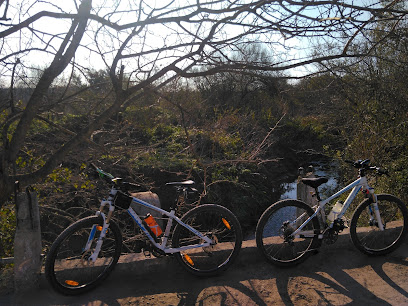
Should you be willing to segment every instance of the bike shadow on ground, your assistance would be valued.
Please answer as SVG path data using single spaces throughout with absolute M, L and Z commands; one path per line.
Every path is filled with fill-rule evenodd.
M 27 296 L 9 297 L 8 304 L 45 305 L 302 305 L 306 304 L 317 305 L 359 305 L 363 304 L 378 305 L 397 305 L 408 304 L 408 243 L 404 243 L 398 250 L 388 256 L 369 257 L 359 252 L 350 243 L 345 246 L 324 246 L 317 255 L 312 256 L 302 263 L 294 267 L 282 268 L 271 265 L 265 261 L 253 244 L 243 248 L 237 261 L 232 267 L 218 276 L 202 278 L 190 274 L 182 269 L 173 258 L 151 259 L 158 264 L 146 268 L 146 263 L 140 262 L 127 263 L 115 270 L 103 284 L 92 291 L 78 296 L 64 296 L 57 293 L 42 279 L 39 290 Z
M 408 276 L 408 260 L 402 256 L 390 255 L 386 257 L 373 257 L 369 258 L 355 250 L 343 250 L 335 252 L 331 251 L 323 253 L 319 256 L 311 257 L 296 270 L 292 268 L 282 272 L 276 279 L 276 286 L 282 302 L 286 305 L 297 305 L 302 301 L 322 305 L 360 305 L 364 304 L 377 305 L 397 305 L 408 304 L 408 287 L 406 283 Z M 326 261 L 321 266 L 318 261 Z

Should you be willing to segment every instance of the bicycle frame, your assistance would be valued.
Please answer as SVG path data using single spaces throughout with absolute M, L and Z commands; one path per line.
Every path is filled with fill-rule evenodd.
M 317 207 L 313 215 L 303 222 L 290 236 L 300 237 L 300 235 L 304 237 L 308 237 L 311 235 L 315 235 L 315 233 L 311 233 L 308 235 L 304 235 L 304 233 L 300 234 L 302 230 L 310 221 L 320 213 L 324 222 L 326 222 L 326 216 L 324 210 L 325 205 L 334 199 L 338 198 L 341 195 L 351 189 L 351 191 L 344 203 L 340 212 L 337 216 L 337 218 L 341 218 L 345 213 L 349 207 L 351 203 L 355 198 L 360 190 L 363 190 L 366 195 L 371 197 L 372 203 L 374 208 L 374 216 L 371 214 L 373 213 L 371 210 L 370 213 L 371 217 L 377 219 L 378 224 L 380 231 L 385 230 L 380 216 L 377 202 L 377 198 L 374 192 L 374 188 L 369 187 L 366 176 L 362 176 L 345 187 L 336 193 L 326 199 L 322 201 L 318 201 L 317 205 L 313 207 Z M 296 224 L 306 213 L 304 213 L 292 222 L 292 224 Z M 329 228 L 333 228 L 334 221 L 329 224 Z M 319 238 L 320 239 L 324 238 L 320 233 Z
M 157 243 L 155 240 L 146 228 L 138 214 L 133 210 L 131 206 L 126 210 L 132 218 L 155 247 L 167 254 L 182 252 L 182 251 L 190 249 L 210 246 L 212 244 L 212 240 L 199 232 L 190 226 L 181 221 L 175 214 L 174 209 L 169 212 L 155 206 L 139 199 L 134 196 L 132 202 L 143 206 L 151 210 L 158 212 L 169 217 L 161 243 Z M 88 260 L 95 262 L 99 254 L 104 238 L 109 226 L 109 221 L 115 208 L 113 201 L 117 192 L 116 188 L 112 188 L 108 200 L 101 200 L 100 208 L 96 215 L 100 215 L 103 219 L 103 226 L 94 251 Z M 199 237 L 203 242 L 199 244 L 190 245 L 177 248 L 171 248 L 166 246 L 167 244 L 170 232 L 173 223 L 173 219 L 182 226 Z M 97 229 L 97 225 L 94 225 L 89 235 L 87 243 L 84 249 L 85 253 L 89 250 Z M 103 208 L 107 205 L 109 205 L 109 212 L 107 217 L 103 212 Z
M 142 220 L 136 212 L 130 207 L 127 210 L 130 215 L 136 223 L 150 240 L 154 246 L 158 248 L 166 253 L 175 253 L 190 249 L 210 246 L 212 242 L 211 239 L 203 235 L 199 232 L 190 226 L 181 221 L 175 214 L 174 209 L 169 212 L 141 200 L 137 198 L 133 197 L 133 202 L 158 212 L 169 217 L 164 234 L 163 238 L 161 243 L 157 243 L 143 224 Z M 204 241 L 203 243 L 176 248 L 170 248 L 166 246 L 172 225 L 173 221 L 174 220 Z

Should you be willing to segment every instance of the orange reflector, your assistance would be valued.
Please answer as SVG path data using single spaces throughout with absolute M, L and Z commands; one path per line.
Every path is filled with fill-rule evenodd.
M 184 260 L 188 262 L 190 265 L 194 266 L 194 263 L 190 256 L 189 256 L 186 254 L 183 255 Z
M 96 226 L 96 228 L 98 231 L 102 231 L 103 227 L 101 226 Z
M 231 230 L 231 227 L 227 220 L 224 218 L 222 218 L 222 220 L 225 226 L 230 230 Z
M 79 283 L 75 281 L 71 280 L 65 280 L 65 282 L 67 285 L 74 286 L 79 286 Z

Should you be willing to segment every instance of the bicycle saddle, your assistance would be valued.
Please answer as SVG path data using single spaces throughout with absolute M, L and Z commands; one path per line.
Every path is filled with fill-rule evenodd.
M 195 184 L 195 182 L 191 180 L 186 180 L 188 181 L 178 182 L 171 182 L 165 184 L 167 185 L 174 186 L 178 186 L 182 187 L 180 186 L 190 187 Z
M 319 177 L 317 178 L 302 178 L 301 180 L 303 183 L 316 189 L 317 188 L 321 185 L 327 182 L 328 182 L 328 178 L 324 177 Z

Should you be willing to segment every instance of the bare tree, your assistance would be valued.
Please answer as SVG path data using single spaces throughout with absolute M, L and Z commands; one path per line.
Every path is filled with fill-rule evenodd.
M 314 64 L 320 64 L 346 57 L 358 57 L 370 55 L 370 48 L 363 55 L 352 48 L 354 42 L 366 39 L 365 33 L 383 20 L 398 22 L 407 16 L 405 5 L 398 5 L 400 1 L 356 2 L 352 0 L 338 1 L 320 0 L 316 1 L 232 0 L 195 0 L 140 1 L 118 0 L 109 2 L 94 0 L 74 0 L 58 3 L 34 0 L 21 0 L 13 3 L 1 0 L 0 7 L 4 13 L 0 24 L 1 76 L 10 87 L 9 100 L 0 104 L 3 114 L 1 118 L 2 133 L 0 157 L 0 195 L 3 200 L 12 193 L 14 181 L 18 180 L 24 185 L 39 181 L 52 171 L 64 157 L 81 143 L 90 138 L 91 134 L 113 115 L 144 95 L 146 89 L 158 90 L 177 77 L 190 78 L 222 72 L 236 72 L 252 74 L 271 71 L 283 71 Z M 44 100 L 55 79 L 61 75 L 84 75 L 96 66 L 109 71 L 111 91 L 104 97 L 104 107 L 98 109 L 90 123 L 79 131 L 66 131 L 71 137 L 67 140 L 61 140 L 63 144 L 45 157 L 45 162 L 31 169 L 15 169 L 16 161 L 20 155 L 35 118 L 45 119 L 41 115 L 74 95 L 68 88 L 74 89 L 70 81 L 55 104 L 45 104 Z M 24 83 L 32 62 L 40 59 L 45 67 L 24 108 L 15 101 L 12 88 L 17 81 Z M 269 62 L 248 62 L 235 55 L 255 44 L 262 44 L 269 52 Z M 327 47 L 314 54 L 307 51 L 308 42 L 319 44 L 324 39 Z M 381 36 L 375 41 L 369 41 L 372 46 L 381 42 Z M 49 120 L 47 124 L 56 124 Z

